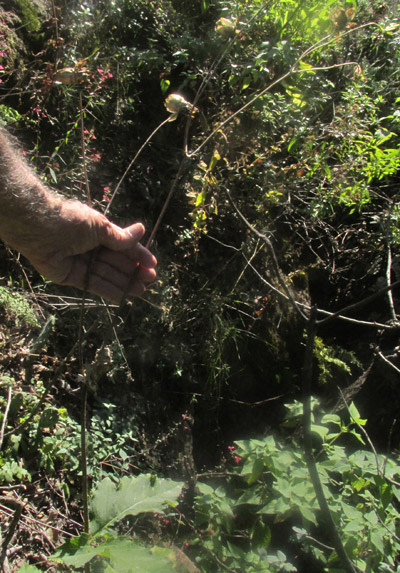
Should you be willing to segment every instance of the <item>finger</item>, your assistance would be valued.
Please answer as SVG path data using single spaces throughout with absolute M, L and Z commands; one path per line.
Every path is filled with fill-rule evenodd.
M 127 250 L 125 253 L 131 260 L 136 260 L 142 265 L 146 267 L 154 268 L 157 264 L 157 260 L 151 252 L 139 242 L 134 249 Z
M 152 269 L 144 269 L 140 268 L 137 272 L 137 276 L 127 275 L 114 269 L 108 265 L 101 263 L 95 264 L 91 268 L 89 278 L 87 275 L 87 261 L 81 257 L 75 257 L 68 276 L 63 280 L 61 284 L 74 286 L 82 290 L 86 290 L 94 294 L 116 303 L 120 303 L 124 296 L 139 296 L 143 294 L 146 289 L 142 281 L 149 281 L 154 279 L 156 272 Z
M 154 256 L 146 249 L 142 245 L 138 244 L 136 248 L 127 252 L 112 251 L 108 249 L 101 249 L 96 254 L 96 259 L 104 262 L 128 274 L 131 274 L 138 264 L 147 268 L 153 268 L 156 266 L 157 262 Z
M 106 220 L 105 222 L 102 218 L 99 230 L 100 236 L 99 235 L 100 244 L 114 251 L 122 251 L 134 248 L 143 236 L 145 231 L 144 227 L 140 222 L 123 229 L 112 223 Z
M 116 285 L 103 277 L 95 274 L 91 274 L 88 283 L 88 291 L 112 302 L 119 304 L 125 296 L 141 296 L 146 290 L 144 284 L 139 281 L 135 281 L 128 289 L 122 289 L 120 285 Z

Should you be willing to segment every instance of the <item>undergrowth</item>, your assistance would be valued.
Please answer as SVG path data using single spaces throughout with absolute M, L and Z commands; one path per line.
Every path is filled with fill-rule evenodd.
M 29 299 L 18 288 L 0 287 L 0 306 L 5 319 L 1 329 L 1 508 L 3 516 L 0 563 L 20 571 L 263 571 L 396 572 L 399 567 L 399 461 L 392 445 L 397 437 L 398 305 L 399 212 L 398 173 L 400 167 L 398 73 L 400 27 L 396 4 L 363 1 L 208 2 L 102 0 L 94 3 L 34 3 L 23 0 L 11 11 L 0 8 L 0 122 L 24 137 L 28 158 L 44 180 L 64 195 L 84 200 L 84 184 L 90 182 L 93 205 L 122 226 L 140 217 L 151 230 L 157 220 L 162 223 L 152 243 L 160 261 L 160 281 L 149 289 L 147 299 L 119 309 L 88 299 L 47 284 L 32 272 L 10 262 L 14 283 L 31 287 Z M 322 511 L 302 437 L 307 430 L 304 356 L 313 311 L 317 314 L 310 367 L 314 366 L 311 452 L 329 511 Z M 27 549 L 23 558 L 12 532 L 22 535 Z M 89 503 L 90 527 L 81 510 Z M 30 536 L 28 518 L 40 528 Z M 181 103 L 177 113 L 167 108 L 173 101 Z M 82 166 L 83 142 L 87 179 Z M 331 520 L 340 540 L 332 537 Z M 82 335 L 76 330 L 80 312 Z M 168 205 L 163 221 L 157 216 Z

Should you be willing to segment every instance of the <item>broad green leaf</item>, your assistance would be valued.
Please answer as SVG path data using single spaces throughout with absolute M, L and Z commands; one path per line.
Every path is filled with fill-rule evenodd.
M 91 524 L 91 532 L 95 533 L 128 515 L 137 515 L 144 512 L 162 512 L 166 502 L 175 503 L 182 489 L 182 483 L 167 479 L 153 480 L 152 476 L 144 475 L 134 477 L 123 477 L 117 487 L 110 478 L 105 478 L 99 485 L 95 492 L 90 507 L 93 517 Z
M 371 542 L 382 555 L 386 554 L 385 553 L 384 544 L 384 537 L 385 531 L 382 527 L 377 529 L 370 529 L 370 538 Z
M 332 423 L 340 426 L 341 424 L 341 420 L 339 416 L 335 414 L 325 414 L 321 419 L 321 424 L 325 424 Z
M 248 478 L 247 481 L 249 485 L 251 485 L 257 481 L 259 479 L 263 472 L 264 468 L 264 460 L 261 458 L 257 457 L 253 464 L 252 471 L 251 469 L 251 474 Z
M 215 490 L 214 489 L 214 488 L 207 484 L 202 482 L 198 482 L 197 484 L 197 488 L 202 495 L 214 495 Z
M 314 512 L 309 506 L 305 505 L 299 505 L 299 510 L 303 517 L 308 521 L 312 523 L 317 526 L 318 523 Z
M 263 507 L 256 513 L 260 514 L 284 514 L 292 508 L 291 503 L 283 498 L 278 498 L 273 500 Z
M 312 432 L 318 434 L 323 440 L 327 434 L 328 434 L 329 430 L 326 426 L 324 426 L 316 424 L 311 424 L 311 430 Z
M 41 570 L 40 570 L 34 566 L 29 564 L 24 564 L 16 571 L 19 573 L 40 573 Z
M 261 520 L 257 520 L 251 529 L 250 533 L 250 537 L 252 542 L 255 546 L 264 547 L 265 550 L 269 546 L 272 536 L 270 527 Z
M 91 561 L 94 557 L 101 558 L 107 565 L 106 571 L 121 573 L 167 573 L 175 571 L 174 564 L 176 560 L 175 554 L 172 550 L 163 548 L 156 548 L 149 549 L 137 543 L 125 538 L 115 538 L 100 544 L 95 547 L 88 545 L 81 547 L 72 554 L 64 553 L 61 557 L 57 555 L 54 561 L 61 563 L 70 567 L 82 567 Z

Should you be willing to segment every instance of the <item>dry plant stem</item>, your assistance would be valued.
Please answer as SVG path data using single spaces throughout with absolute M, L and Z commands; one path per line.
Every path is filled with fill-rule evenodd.
M 82 377 L 81 388 L 82 395 L 81 400 L 81 459 L 82 481 L 83 522 L 85 534 L 89 534 L 89 499 L 87 465 L 87 448 L 86 437 L 87 415 L 87 394 L 88 394 L 84 364 L 83 353 L 83 342 L 84 338 L 83 325 L 83 320 L 85 308 L 85 302 L 91 267 L 96 254 L 96 250 L 92 252 L 87 266 L 83 292 L 82 296 L 78 329 L 78 349 L 80 372 Z M 82 147 L 82 160 L 84 171 L 84 179 L 86 190 L 87 205 L 91 206 L 91 198 L 89 185 L 86 166 L 86 151 L 84 137 L 84 129 L 82 95 L 80 91 L 80 123 Z M 85 565 L 85 571 L 89 571 L 88 565 Z
M 79 101 L 80 121 L 81 139 L 82 155 L 83 177 L 86 189 L 86 198 L 88 206 L 91 208 L 92 204 L 89 185 L 88 180 L 86 160 L 86 146 L 84 134 L 84 119 L 82 99 L 82 93 L 80 90 L 79 95 Z
M 392 259 L 392 255 L 390 246 L 388 243 L 387 262 L 386 276 L 386 280 L 388 287 L 391 283 L 391 277 Z M 391 288 L 388 292 L 388 299 L 392 320 L 396 321 L 397 319 L 394 303 L 393 296 Z
M 187 159 L 184 155 L 179 165 L 178 170 L 162 208 L 160 213 L 155 224 L 151 233 L 145 245 L 149 249 L 150 249 L 158 229 L 161 223 L 166 211 L 183 173 L 183 171 L 187 163 Z M 119 311 L 123 305 L 126 300 L 127 294 L 133 281 L 135 280 L 139 267 L 135 271 L 132 275 L 131 279 L 126 288 L 119 305 Z M 113 320 L 112 325 L 115 331 L 115 325 Z M 118 312 L 117 314 L 114 316 L 118 316 Z
M 385 324 L 381 323 L 358 320 L 350 317 L 344 316 L 340 313 L 346 309 L 343 309 L 337 313 L 333 313 L 319 308 L 317 312 L 329 318 L 335 318 L 360 326 L 366 326 L 386 330 L 393 330 L 399 327 L 397 325 Z M 282 292 L 265 279 L 244 255 L 242 254 L 247 264 L 264 284 L 280 297 L 287 301 L 290 299 Z M 296 301 L 296 304 L 303 309 L 308 311 L 312 310 L 310 306 L 300 302 Z M 386 292 L 387 287 L 386 287 L 374 294 L 378 296 Z M 385 360 L 400 373 L 400 370 L 398 369 L 382 355 L 381 357 Z M 317 323 L 321 324 L 322 320 Z
M 268 250 L 271 257 L 275 274 L 281 287 L 297 312 L 303 320 L 307 321 L 308 320 L 307 316 L 303 313 L 286 284 L 281 272 L 277 258 L 272 243 L 268 237 L 253 227 L 240 211 L 233 200 L 228 190 L 224 189 L 230 203 L 236 212 L 251 232 L 264 242 Z
M 144 142 L 135 155 L 126 169 L 124 173 L 118 183 L 111 197 L 109 202 L 106 207 L 103 214 L 106 216 L 122 183 L 139 156 L 145 147 L 160 128 L 170 121 L 170 115 L 158 125 Z
M 394 364 L 386 357 L 385 357 L 381 351 L 378 351 L 378 356 L 387 364 L 392 368 L 400 375 L 400 369 Z
M 363 299 L 356 303 L 351 304 L 345 307 L 334 313 L 330 316 L 322 320 L 318 321 L 318 325 L 325 324 L 330 321 L 340 316 L 340 315 L 349 311 L 353 311 L 362 307 L 368 304 L 374 300 L 379 296 L 391 290 L 400 284 L 400 279 L 389 285 L 381 289 L 375 293 Z
M 0 557 L 0 570 L 3 571 L 7 554 L 7 548 L 12 539 L 19 521 L 21 517 L 24 507 L 23 503 L 17 500 L 2 496 L 1 499 L 2 501 L 6 501 L 13 504 L 16 508 L 10 525 L 7 533 L 2 544 L 1 552 Z
M 332 517 L 323 489 L 320 479 L 317 466 L 312 449 L 311 414 L 311 403 L 314 347 L 317 321 L 317 309 L 314 305 L 311 310 L 310 317 L 307 323 L 307 340 L 302 375 L 303 381 L 303 418 L 304 452 L 309 473 L 322 515 L 322 517 L 325 522 L 333 545 L 344 569 L 348 573 L 356 573 L 356 569 L 347 554 L 344 547 L 339 534 Z
M 0 432 L 0 450 L 1 452 L 4 438 L 4 433 L 7 421 L 9 409 L 10 407 L 12 395 L 12 388 L 11 383 L 8 388 L 7 402 L 5 410 L 2 421 Z
M 261 97 L 271 90 L 276 85 L 280 83 L 292 74 L 301 60 L 320 47 L 330 43 L 332 40 L 332 35 L 329 35 L 324 38 L 303 52 L 290 69 L 284 74 L 250 99 L 250 101 L 245 104 L 225 120 L 220 123 L 213 131 L 195 150 L 190 153 L 186 153 L 189 158 L 198 154 L 198 153 L 206 144 L 211 139 L 226 125 L 231 122 L 234 118 L 256 102 Z M 303 69 L 301 73 L 305 73 Z
M 73 538 L 75 535 L 69 532 L 56 527 L 48 523 L 44 524 L 43 522 L 32 517 L 28 515 L 22 515 L 22 520 L 26 522 L 30 522 L 40 526 L 47 529 L 51 529 L 58 532 L 67 537 Z M 0 509 L 8 515 L 12 517 L 13 513 L 11 509 L 0 503 Z M 60 515 L 68 520 L 72 523 L 80 528 L 82 527 L 82 525 L 61 514 Z M 5 498 L 0 497 L 0 501 Z M 9 498 L 6 499 L 9 500 Z
M 147 241 L 145 246 L 149 249 L 152 245 L 155 236 L 161 223 L 170 202 L 178 184 L 182 176 L 184 169 L 187 164 L 187 160 L 186 156 L 181 159 L 176 176 L 175 177 L 161 211 L 154 226 L 149 238 Z
M 89 534 L 89 508 L 88 499 L 89 495 L 88 486 L 87 463 L 86 431 L 87 415 L 87 386 L 83 382 L 82 387 L 81 418 L 81 455 L 82 477 L 82 487 L 83 509 L 83 527 L 84 533 Z

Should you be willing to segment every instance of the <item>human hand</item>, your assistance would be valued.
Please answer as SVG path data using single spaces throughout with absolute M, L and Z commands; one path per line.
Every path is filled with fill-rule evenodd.
M 103 215 L 79 201 L 63 201 L 57 217 L 49 228 L 44 228 L 42 232 L 35 231 L 33 240 L 22 252 L 40 273 L 57 284 L 74 286 L 100 296 L 118 304 L 124 296 L 141 296 L 146 289 L 144 284 L 154 280 L 156 276 L 155 266 L 157 262 L 154 256 L 140 242 L 145 230 L 142 224 L 138 223 L 123 229 L 112 223 Z

